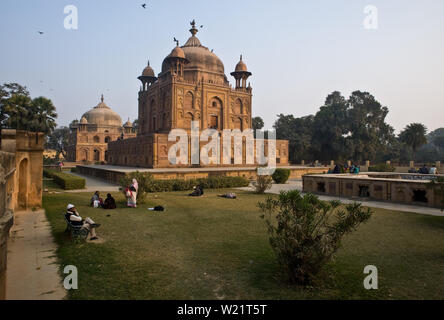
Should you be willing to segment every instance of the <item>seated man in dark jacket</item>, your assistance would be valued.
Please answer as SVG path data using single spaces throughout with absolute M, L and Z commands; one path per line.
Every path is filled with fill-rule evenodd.
M 105 209 L 116 209 L 116 205 L 115 200 L 109 192 L 107 195 L 107 197 L 104 202 L 103 207 Z
M 91 235 L 90 240 L 97 240 L 98 238 L 94 229 L 100 226 L 100 224 L 96 224 L 91 218 L 82 219 L 82 218 L 77 211 L 74 205 L 70 204 L 68 204 L 67 209 L 67 211 L 65 215 L 66 219 L 69 220 L 72 225 L 76 225 L 81 226 L 86 229 L 89 230 L 90 234 Z

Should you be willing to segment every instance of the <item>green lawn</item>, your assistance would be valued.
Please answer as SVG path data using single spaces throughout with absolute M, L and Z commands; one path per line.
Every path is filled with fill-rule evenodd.
M 289 285 L 281 274 L 273 252 L 270 247 L 264 221 L 260 219 L 257 202 L 263 200 L 266 196 L 236 191 L 239 197 L 235 200 L 217 198 L 218 191 L 207 191 L 204 198 L 187 197 L 186 192 L 164 193 L 149 196 L 148 202 L 136 209 L 125 208 L 123 194 L 113 193 L 118 201 L 118 209 L 109 211 L 87 207 L 91 194 L 79 193 L 45 194 L 43 202 L 59 248 L 57 252 L 62 267 L 69 264 L 77 266 L 79 273 L 79 289 L 70 291 L 69 298 L 74 299 L 369 299 L 443 299 L 444 292 L 444 218 L 376 209 L 370 221 L 359 228 L 357 232 L 347 236 L 334 262 L 327 267 L 323 278 L 309 288 Z M 102 225 L 97 231 L 104 243 L 74 244 L 65 233 L 64 210 L 68 202 L 75 204 L 83 217 L 89 216 Z M 379 272 L 379 290 L 366 291 L 363 287 L 363 270 L 366 265 L 376 265 Z M 151 212 L 146 208 L 160 204 L 166 207 L 166 212 Z

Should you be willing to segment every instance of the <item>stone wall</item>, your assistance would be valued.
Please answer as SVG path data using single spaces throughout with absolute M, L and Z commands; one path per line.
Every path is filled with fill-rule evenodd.
M 78 165 L 77 169 L 80 174 L 88 175 L 105 180 L 112 183 L 119 184 L 120 179 L 130 172 L 140 171 L 141 172 L 148 172 L 152 174 L 154 179 L 164 180 L 173 179 L 190 179 L 203 178 L 215 176 L 240 176 L 252 180 L 256 180 L 256 167 L 235 168 L 231 167 L 207 168 L 183 168 L 145 169 L 135 168 L 131 169 L 127 168 L 122 168 L 110 166 Z M 285 166 L 281 168 L 287 168 L 291 170 L 290 179 L 299 179 L 306 174 L 314 174 L 325 173 L 329 169 L 325 167 Z
M 13 186 L 13 179 L 15 171 L 15 159 L 14 154 L 0 151 L 0 300 L 5 299 L 5 285 L 6 281 L 5 277 L 6 273 L 7 253 L 7 241 L 9 233 L 9 230 L 13 224 L 12 198 Z
M 303 176 L 303 191 L 306 192 L 336 196 L 342 196 L 352 198 L 367 198 L 382 201 L 387 201 L 408 204 L 422 205 L 432 207 L 440 207 L 441 203 L 441 198 L 436 195 L 432 189 L 427 188 L 428 180 L 412 180 L 419 175 L 405 173 L 401 174 L 393 173 L 370 173 L 361 175 L 341 174 L 315 175 L 307 175 Z

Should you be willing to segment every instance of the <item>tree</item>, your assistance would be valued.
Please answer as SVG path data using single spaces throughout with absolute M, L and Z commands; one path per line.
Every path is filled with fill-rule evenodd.
M 254 131 L 259 130 L 261 130 L 264 126 L 264 122 L 262 118 L 260 117 L 253 117 L 252 120 L 252 128 Z
M 57 155 L 56 157 L 57 159 L 60 153 L 66 158 L 69 134 L 70 134 L 70 129 L 67 127 L 63 126 L 54 130 L 51 134 L 47 136 L 47 140 L 46 147 L 50 149 L 53 149 L 57 151 Z
M 313 159 L 313 156 L 310 150 L 313 132 L 313 124 L 314 118 L 312 115 L 295 119 L 292 115 L 287 115 L 279 114 L 278 117 L 273 126 L 276 131 L 276 139 L 282 139 L 289 140 L 289 157 L 290 161 L 295 162 L 303 160 Z
M 314 158 L 318 160 L 339 160 L 349 158 L 352 149 L 348 146 L 347 136 L 350 132 L 347 110 L 348 108 L 348 102 L 339 92 L 335 91 L 327 97 L 325 103 L 315 115 L 313 123 L 313 132 L 311 144 Z
M 138 132 L 139 124 L 139 120 L 137 119 L 136 118 L 133 122 L 133 128 L 135 132 Z
M 291 282 L 305 285 L 309 284 L 320 271 L 331 259 L 340 246 L 342 237 L 356 229 L 360 224 L 369 220 L 372 213 L 369 208 L 365 209 L 358 203 L 350 204 L 343 207 L 339 201 L 324 202 L 316 196 L 309 193 L 302 196 L 298 189 L 286 192 L 281 192 L 278 198 L 270 197 L 264 202 L 259 202 L 259 207 L 264 214 L 260 217 L 265 219 L 270 237 L 270 243 L 277 256 L 278 261 L 285 271 Z
M 427 143 L 426 135 L 427 131 L 426 127 L 420 123 L 413 123 L 408 125 L 407 125 L 405 129 L 399 134 L 399 140 L 404 143 L 411 148 L 413 152 L 416 152 L 419 148 Z
M 24 87 L 16 83 L 7 83 L 0 86 L 0 116 L 1 126 L 15 129 L 26 130 L 36 132 L 41 132 L 48 134 L 52 132 L 56 126 L 55 120 L 57 116 L 56 110 L 51 100 L 41 97 L 31 99 L 28 90 Z
M 349 146 L 352 150 L 351 158 L 359 161 L 368 160 L 372 160 L 376 158 L 377 154 L 385 152 L 394 138 L 394 128 L 385 122 L 386 117 L 388 113 L 388 108 L 382 106 L 369 92 L 354 91 L 351 95 L 348 100 L 349 109 L 348 110 L 347 121 L 349 126 L 350 134 L 348 138 Z

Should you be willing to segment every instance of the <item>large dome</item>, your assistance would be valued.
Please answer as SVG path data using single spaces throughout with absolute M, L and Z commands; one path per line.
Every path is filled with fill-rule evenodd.
M 82 116 L 87 120 L 88 124 L 93 124 L 105 126 L 115 126 L 122 127 L 122 120 L 120 116 L 104 103 L 104 99 L 102 94 L 101 102 L 95 107 L 91 110 L 87 112 Z
M 224 75 L 224 66 L 221 60 L 212 52 L 206 47 L 202 45 L 197 37 L 195 36 L 198 30 L 193 26 L 190 31 L 192 35 L 181 49 L 182 49 L 186 59 L 190 62 L 184 66 L 184 70 L 193 70 L 198 69 L 202 71 L 206 71 L 211 72 L 222 74 Z M 170 55 L 163 61 L 162 68 L 162 73 L 168 72 L 169 68 L 168 59 L 171 55 Z M 175 50 L 179 48 L 176 46 Z

